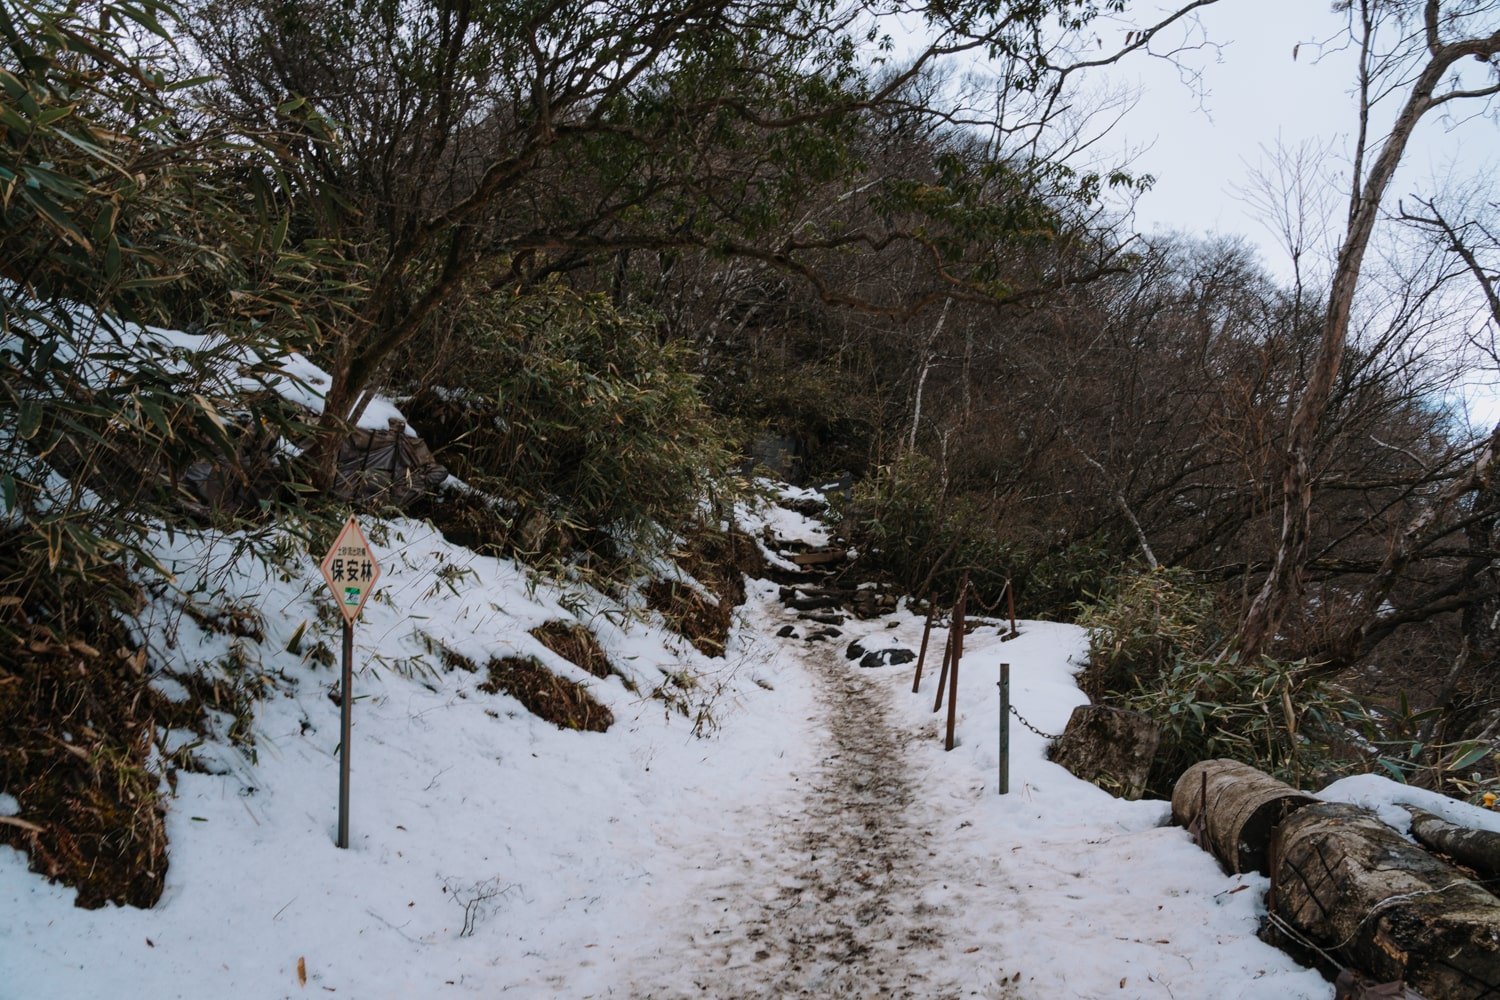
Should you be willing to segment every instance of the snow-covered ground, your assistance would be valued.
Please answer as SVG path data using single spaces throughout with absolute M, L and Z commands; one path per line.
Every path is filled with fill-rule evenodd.
M 1040 729 L 1058 731 L 1081 696 L 1071 678 L 1085 637 L 1074 627 L 1027 621 L 1021 638 L 1003 645 L 992 627 L 970 636 L 960 683 L 959 747 L 942 752 L 929 679 L 911 695 L 909 665 L 864 670 L 843 655 L 849 639 L 873 648 L 920 643 L 921 618 L 908 612 L 851 626 L 832 644 L 772 637 L 793 615 L 775 602 L 775 586 L 754 583 L 725 659 L 708 659 L 654 623 L 625 621 L 596 593 L 529 580 L 521 567 L 451 547 L 426 524 L 400 520 L 370 531 L 386 571 L 358 629 L 351 849 L 335 848 L 338 721 L 334 667 L 319 665 L 314 644 L 335 645 L 330 607 L 310 556 L 292 553 L 280 574 L 243 555 L 223 572 L 235 539 L 177 537 L 168 550 L 186 592 L 225 591 L 264 616 L 264 640 L 209 633 L 164 596 L 149 620 L 157 661 L 249 664 L 277 681 L 255 714 L 256 762 L 218 744 L 197 749 L 217 774 L 180 773 L 167 820 L 172 852 L 165 893 L 154 910 L 74 908 L 72 892 L 30 873 L 20 852 L 0 850 L 0 996 L 10 1000 L 83 997 L 480 996 L 1328 997 L 1330 987 L 1254 937 L 1263 882 L 1226 876 L 1167 819 L 1164 803 L 1122 803 L 1043 760 L 1043 740 L 1016 726 L 1011 795 L 996 794 L 997 663 L 1013 663 L 1016 706 Z M 432 652 L 440 644 L 482 665 L 490 656 L 534 655 L 560 674 L 585 683 L 617 716 L 607 734 L 562 732 L 507 698 L 477 690 L 485 675 L 445 669 Z M 540 647 L 528 630 L 550 619 L 585 621 L 640 692 L 588 675 Z M 687 715 L 650 693 L 685 694 Z M 684 692 L 667 675 L 698 677 Z
M 72 892 L 29 872 L 23 854 L 0 847 L 0 998 L 353 996 L 682 997 L 1101 997 L 1328 998 L 1331 987 L 1255 937 L 1265 880 L 1224 875 L 1157 802 L 1123 803 L 1044 760 L 1044 738 L 1014 724 L 1010 795 L 998 795 L 998 664 L 1011 663 L 1015 707 L 1039 730 L 1057 732 L 1083 697 L 1072 680 L 1086 637 L 1074 626 L 1028 621 L 1011 643 L 988 625 L 968 637 L 959 688 L 958 747 L 943 752 L 931 672 L 913 695 L 910 664 L 862 669 L 845 649 L 917 648 L 923 619 L 908 612 L 848 625 L 834 641 L 804 642 L 809 626 L 776 602 L 776 586 L 754 581 L 724 659 L 707 659 L 649 615 L 625 616 L 596 591 L 531 579 L 522 567 L 450 546 L 426 523 L 401 521 L 366 524 L 386 571 L 357 631 L 351 849 L 335 848 L 338 730 L 334 613 L 311 556 L 285 544 L 279 570 L 236 550 L 242 538 L 177 535 L 160 543 L 182 590 L 159 596 L 141 626 L 155 662 L 238 679 L 264 674 L 275 687 L 254 713 L 255 756 L 214 741 L 194 749 L 212 773 L 180 773 L 167 817 L 171 864 L 156 908 L 76 909 Z M 560 731 L 504 696 L 478 690 L 486 675 L 444 666 L 440 647 L 483 666 L 490 657 L 535 656 L 560 675 L 586 684 L 617 718 L 607 734 Z M 543 648 L 529 630 L 556 619 L 586 623 L 630 682 L 593 677 Z M 205 605 L 229 600 L 261 615 L 264 637 L 226 635 L 181 611 L 184 599 Z M 1427 808 L 1455 809 L 1379 779 L 1352 779 L 1327 793 L 1386 809 L 1402 795 Z M 781 508 L 741 516 L 814 544 L 826 536 Z M 1460 805 L 1465 823 L 1492 816 Z
M 205 771 L 179 772 L 166 819 L 171 854 L 163 897 L 153 910 L 75 908 L 73 892 L 29 872 L 22 853 L 0 846 L 0 1000 L 97 997 L 643 997 L 1330 998 L 1330 985 L 1255 938 L 1265 880 L 1227 876 L 1168 821 L 1165 802 L 1121 802 L 1044 760 L 1045 739 L 1014 724 L 1010 795 L 997 794 L 998 664 L 1011 663 L 1015 708 L 1040 730 L 1057 733 L 1083 697 L 1073 680 L 1086 638 L 1075 626 L 1023 621 L 1020 638 L 1003 643 L 992 625 L 968 636 L 959 687 L 958 747 L 943 752 L 930 675 L 913 695 L 910 665 L 863 668 L 844 651 L 918 647 L 923 619 L 907 611 L 846 627 L 834 641 L 804 642 L 809 626 L 778 603 L 776 586 L 754 581 L 723 658 L 707 658 L 649 614 L 625 612 L 595 590 L 532 578 L 524 568 L 450 545 L 425 523 L 364 522 L 385 571 L 356 631 L 351 848 L 334 847 L 338 790 L 337 613 L 316 570 L 317 557 L 287 535 L 264 538 L 280 566 L 253 558 L 241 537 L 164 533 L 156 541 L 178 587 L 158 592 L 139 625 L 155 666 L 270 686 L 253 713 L 254 753 L 183 732 L 168 734 L 168 748 L 190 747 Z M 481 691 L 488 659 L 531 655 L 607 704 L 616 721 L 604 734 L 556 730 L 507 696 Z M 596 678 L 546 650 L 530 631 L 554 619 L 588 625 L 623 677 Z M 1424 798 L 1381 779 L 1351 779 L 1328 794 L 1377 806 L 1399 827 L 1402 798 L 1470 824 L 1500 817 Z M 742 505 L 742 525 L 814 546 L 830 541 L 823 527 L 783 507 Z M 293 356 L 270 379 L 279 390 L 316 410 L 327 374 Z M 167 350 L 203 350 L 183 334 L 114 326 L 121 337 Z M 213 629 L 211 609 L 228 602 L 259 628 Z M 364 415 L 372 427 L 399 413 L 381 400 Z M 0 815 L 24 822 L 16 797 L 0 794 Z M 448 664 L 443 649 L 480 666 L 478 674 Z M 175 697 L 187 691 L 165 676 L 158 684 Z

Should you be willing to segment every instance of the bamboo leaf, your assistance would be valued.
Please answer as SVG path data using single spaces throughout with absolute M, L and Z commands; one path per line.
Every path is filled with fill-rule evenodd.
M 149 397 L 139 397 L 138 402 L 139 407 L 150 419 L 155 426 L 159 429 L 166 440 L 174 439 L 173 429 L 163 410 L 157 402 Z
M 1387 757 L 1380 757 L 1377 762 L 1379 766 L 1383 769 L 1395 780 L 1403 784 L 1406 784 L 1406 776 L 1404 771 Z
M 158 8 L 153 4 L 143 4 L 138 7 L 127 3 L 120 3 L 115 6 L 116 11 L 159 37 L 170 41 L 170 35 L 161 24 L 156 15 Z
M 1471 741 L 1460 745 L 1454 759 L 1447 764 L 1447 770 L 1462 770 L 1477 763 L 1494 752 L 1491 745 L 1485 742 Z
M 22 401 L 18 415 L 17 434 L 22 440 L 30 441 L 35 437 L 40 427 L 42 414 L 40 405 L 36 400 L 28 398 Z
M 121 267 L 121 255 L 120 246 L 117 238 L 112 232 L 108 238 L 105 249 L 105 274 L 108 279 L 113 280 L 118 277 Z

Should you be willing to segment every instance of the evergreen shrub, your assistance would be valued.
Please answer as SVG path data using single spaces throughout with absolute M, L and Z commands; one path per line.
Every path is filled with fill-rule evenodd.
M 642 538 L 688 519 L 703 498 L 723 488 L 730 457 L 725 428 L 702 401 L 691 354 L 678 345 L 659 341 L 647 319 L 615 309 L 605 298 L 550 288 L 503 300 L 493 297 L 475 302 L 457 334 L 463 350 L 429 374 L 406 408 L 444 464 L 475 486 L 514 505 L 516 529 L 537 510 L 584 542 L 609 535 Z
M 1180 773 L 1199 760 L 1222 757 L 1248 762 L 1301 788 L 1320 784 L 1331 776 L 1359 766 L 1347 753 L 1350 700 L 1325 684 L 1305 661 L 1282 662 L 1269 657 L 1243 658 L 1231 648 L 1211 588 L 1183 570 L 1161 569 L 1119 574 L 1105 593 L 1080 609 L 1077 622 L 1090 630 L 1090 658 L 1080 680 L 1089 697 L 1148 714 L 1162 727 L 1162 741 L 1147 787 L 1166 798 Z

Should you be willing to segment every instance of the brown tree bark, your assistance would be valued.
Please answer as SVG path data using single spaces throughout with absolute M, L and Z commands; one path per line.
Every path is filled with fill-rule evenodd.
M 1404 981 L 1430 1000 L 1466 1000 L 1500 993 L 1500 900 L 1460 873 L 1398 835 L 1367 810 L 1345 804 L 1323 803 L 1304 808 L 1281 823 L 1272 846 L 1272 885 L 1269 906 L 1275 915 L 1331 952 L 1384 982 Z
M 1161 727 L 1146 714 L 1104 705 L 1083 705 L 1075 708 L 1061 737 L 1052 750 L 1051 759 L 1075 775 L 1127 800 L 1136 800 L 1143 797 L 1161 737 Z
M 1467 57 L 1487 61 L 1500 52 L 1500 32 L 1446 43 L 1440 38 L 1441 0 L 1426 0 L 1423 10 L 1424 61 L 1389 132 L 1366 174 L 1362 171 L 1370 116 L 1377 97 L 1375 34 L 1383 16 L 1376 0 L 1356 0 L 1359 22 L 1355 35 L 1361 50 L 1360 74 L 1361 124 L 1346 231 L 1338 254 L 1317 354 L 1292 416 L 1287 447 L 1281 464 L 1282 526 L 1273 566 L 1246 613 L 1239 642 L 1243 653 L 1250 656 L 1266 651 L 1292 605 L 1300 598 L 1308 555 L 1314 487 L 1314 446 L 1343 360 L 1354 297 L 1359 285 L 1364 259 L 1387 190 L 1416 127 L 1427 113 L 1456 99 L 1489 97 L 1498 91 L 1494 86 L 1475 91 L 1439 90 L 1456 64 Z
M 1254 768 L 1232 760 L 1216 759 L 1197 763 L 1184 772 L 1175 785 L 1172 800 L 1173 820 L 1193 831 L 1201 846 L 1210 851 L 1232 873 L 1255 871 L 1265 874 L 1269 872 L 1268 848 L 1277 825 L 1290 814 L 1318 800 Z
M 1405 806 L 1412 816 L 1411 832 L 1420 843 L 1447 856 L 1458 863 L 1472 869 L 1487 879 L 1500 877 L 1500 833 L 1459 826 L 1418 808 Z

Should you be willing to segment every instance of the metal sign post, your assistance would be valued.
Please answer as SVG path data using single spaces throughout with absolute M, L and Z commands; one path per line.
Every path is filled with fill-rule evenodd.
M 1001 796 L 1009 793 L 1009 754 L 1010 750 L 1009 727 L 1010 703 L 1010 664 L 1003 662 L 1000 666 L 1000 679 L 999 684 L 1000 696 L 998 785 Z
M 340 772 L 338 830 L 336 843 L 339 848 L 348 848 L 349 820 L 350 749 L 352 733 L 352 672 L 354 624 L 380 575 L 380 567 L 369 544 L 352 515 L 346 523 L 320 564 L 322 575 L 333 593 L 343 617 L 342 640 Z
M 340 848 L 347 848 L 349 831 L 350 758 L 350 749 L 352 733 L 352 691 L 353 623 L 347 620 L 342 623 L 342 660 L 340 705 L 341 709 L 340 766 L 338 826 L 336 845 Z

